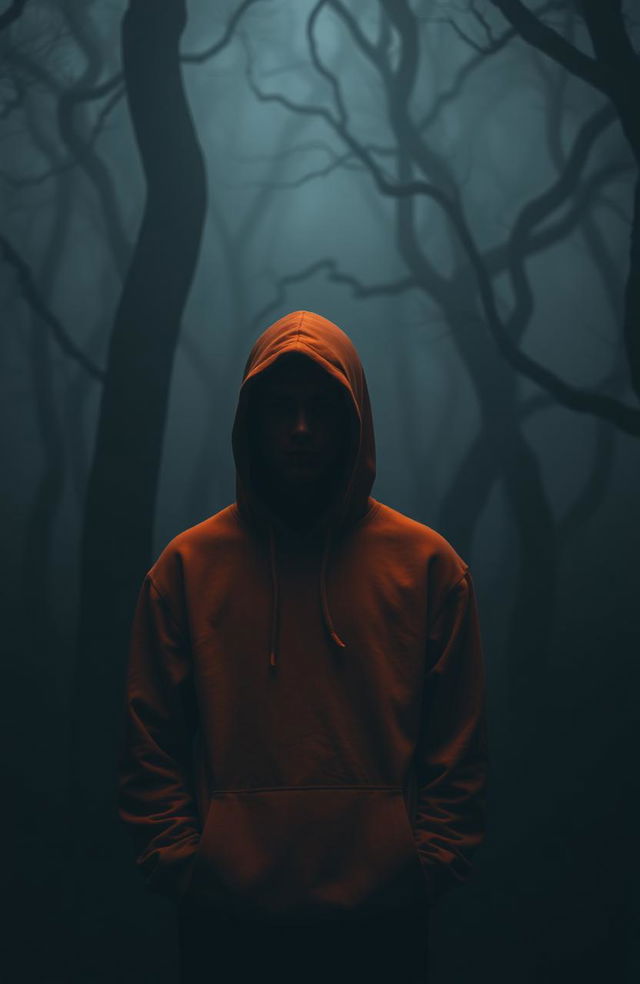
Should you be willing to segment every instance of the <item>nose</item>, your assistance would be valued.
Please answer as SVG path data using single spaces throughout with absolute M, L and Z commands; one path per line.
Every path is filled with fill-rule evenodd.
M 308 413 L 304 406 L 300 406 L 296 409 L 294 421 L 294 435 L 300 435 L 307 434 L 310 430 Z
M 295 417 L 294 430 L 296 432 L 306 432 L 309 428 L 308 416 L 304 407 L 299 407 L 296 411 Z

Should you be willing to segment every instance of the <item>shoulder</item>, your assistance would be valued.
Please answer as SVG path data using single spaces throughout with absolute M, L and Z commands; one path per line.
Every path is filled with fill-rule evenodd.
M 190 569 L 205 564 L 242 538 L 242 529 L 237 520 L 235 504 L 231 504 L 199 523 L 180 532 L 167 543 L 148 572 L 148 576 L 159 592 L 173 592 L 178 584 L 182 582 Z
M 463 580 L 468 573 L 469 566 L 452 545 L 443 535 L 434 529 L 377 500 L 377 505 L 372 518 L 372 526 L 378 535 L 388 540 L 390 545 L 396 545 L 407 556 L 414 557 L 426 571 L 429 583 L 433 591 L 444 594 Z

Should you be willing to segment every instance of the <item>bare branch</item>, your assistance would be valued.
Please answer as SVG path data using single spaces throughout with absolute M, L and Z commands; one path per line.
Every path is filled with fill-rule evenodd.
M 270 0 L 244 0 L 230 18 L 223 34 L 219 40 L 209 47 L 201 52 L 181 55 L 180 62 L 187 64 L 200 64 L 217 55 L 222 49 L 228 45 L 234 34 L 236 27 L 247 10 L 258 2 L 270 2 Z
M 8 172 L 0 170 L 0 177 L 12 186 L 17 188 L 21 187 L 36 186 L 55 176 L 79 165 L 77 157 L 73 156 L 46 170 L 37 174 L 18 177 Z M 111 98 L 107 100 L 99 112 L 86 141 L 88 147 L 92 148 L 95 144 L 109 115 L 125 93 L 123 85 L 111 93 Z
M 517 0 L 491 0 L 519 31 L 526 41 L 556 60 L 574 74 L 589 82 L 608 96 L 617 111 L 620 124 L 638 164 L 640 166 L 640 118 L 637 111 L 637 93 L 640 88 L 640 62 L 626 32 L 621 0 L 609 0 L 606 4 L 598 0 L 580 0 L 579 7 L 584 18 L 596 56 L 596 60 L 585 57 L 560 35 L 543 24 Z M 623 332 L 631 380 L 636 394 L 640 397 L 640 239 L 640 176 L 636 181 L 629 253 L 629 265 L 626 283 Z
M 35 314 L 39 317 L 51 328 L 54 338 L 64 353 L 79 364 L 89 375 L 103 382 L 105 377 L 104 371 L 98 368 L 77 346 L 59 320 L 47 306 L 35 285 L 31 271 L 29 267 L 4 235 L 0 235 L 0 247 L 2 251 L 4 260 L 15 270 L 22 295 Z
M 347 114 L 340 87 L 336 76 L 327 69 L 321 62 L 314 34 L 314 28 L 315 22 L 321 10 L 326 4 L 328 0 L 318 0 L 318 1 L 308 17 L 306 24 L 307 39 L 311 56 L 312 62 L 318 73 L 328 80 L 333 89 L 335 102 L 337 107 L 340 121 L 342 125 L 347 125 Z
M 466 80 L 477 68 L 482 67 L 486 64 L 486 57 L 499 53 L 517 34 L 516 28 L 508 28 L 481 52 L 464 64 L 447 90 L 435 97 L 429 110 L 418 126 L 419 130 L 424 133 L 439 117 L 444 107 L 458 97 Z M 540 11 L 555 7 L 556 3 L 547 3 Z
M 12 0 L 10 7 L 2 14 L 0 16 L 0 31 L 2 31 L 9 27 L 12 23 L 20 17 L 28 0 Z
M 557 180 L 544 192 L 524 205 L 514 223 L 509 239 L 507 253 L 510 258 L 509 267 L 516 303 L 507 327 L 508 332 L 516 323 L 524 320 L 523 309 L 532 310 L 532 293 L 525 275 L 524 266 L 527 242 L 533 230 L 564 202 L 576 184 L 587 161 L 590 152 L 598 136 L 615 121 L 616 115 L 608 101 L 581 125 L 564 168 Z M 620 168 L 616 166 L 613 173 L 619 172 Z
M 481 12 L 477 10 L 475 2 L 470 3 L 470 12 L 473 17 L 480 25 L 484 33 L 486 40 L 484 44 L 479 43 L 463 32 L 458 23 L 449 17 L 441 18 L 442 22 L 448 24 L 461 39 L 481 55 L 492 55 L 502 49 L 507 41 L 519 34 L 513 27 L 499 36 L 494 34 L 487 20 Z M 545 4 L 534 13 L 537 17 L 554 10 L 565 10 L 565 2 L 554 0 Z
M 600 91 L 607 93 L 606 81 L 598 62 L 579 51 L 575 46 L 568 42 L 556 31 L 544 23 L 519 0 L 489 0 L 514 27 L 525 42 L 543 52 L 563 66 L 574 75 L 582 79 Z
M 86 155 L 91 149 L 104 124 L 106 118 L 125 93 L 124 81 L 122 72 L 117 72 L 101 83 L 90 85 L 76 84 L 65 92 L 60 82 L 39 62 L 19 52 L 11 52 L 9 56 L 17 65 L 27 71 L 48 90 L 64 100 L 63 111 L 65 142 L 74 146 L 75 152 L 72 158 L 40 174 L 22 178 L 17 178 L 5 172 L 0 172 L 4 180 L 16 187 L 40 184 L 52 176 L 77 165 L 96 169 L 95 160 L 92 154 Z M 214 56 L 229 43 L 241 18 L 247 10 L 257 2 L 268 2 L 268 0 L 245 0 L 232 15 L 221 38 L 202 52 L 183 55 L 179 58 L 182 63 L 200 64 Z M 72 116 L 78 104 L 102 99 L 107 96 L 111 96 L 98 115 L 91 134 L 85 143 L 80 142 L 73 129 Z M 15 19 L 21 12 L 26 0 L 18 0 L 11 7 L 21 9 L 11 17 Z M 117 235 L 120 246 L 124 246 L 123 238 Z M 2 17 L 8 17 L 11 11 L 7 11 Z
M 403 185 L 393 185 L 385 179 L 372 159 L 349 133 L 329 115 L 323 114 L 342 138 L 365 163 L 382 193 L 396 197 L 412 194 L 427 195 L 440 205 L 451 223 L 473 269 L 487 323 L 500 351 L 513 368 L 550 392 L 559 402 L 581 412 L 594 413 L 609 420 L 622 429 L 634 434 L 640 434 L 640 411 L 630 407 L 605 395 L 587 392 L 562 380 L 548 369 L 519 349 L 500 317 L 490 276 L 467 222 L 460 202 L 447 196 L 432 184 L 427 182 L 409 182 Z M 414 75 L 413 59 L 408 59 L 409 63 L 402 78 L 399 73 L 393 77 L 393 84 L 404 97 L 403 101 L 394 100 L 394 104 L 402 115 L 402 125 L 396 126 L 396 131 L 408 134 L 414 149 L 417 142 L 406 109 L 407 90 Z M 383 0 L 384 6 L 413 52 L 412 27 L 409 9 L 405 4 L 392 4 L 387 0 Z M 519 236 L 535 215 L 538 222 L 559 197 L 555 188 L 555 194 L 550 194 L 525 213 L 517 230 Z M 590 142 L 588 133 L 579 143 L 577 154 L 584 162 Z M 592 126 L 596 131 L 607 122 L 607 112 L 603 111 Z M 518 289 L 526 294 L 525 282 L 518 269 Z M 379 62 L 376 54 L 371 53 L 372 60 Z
M 365 285 L 352 275 L 341 272 L 336 261 L 330 258 L 325 258 L 314 262 L 301 270 L 276 279 L 277 295 L 255 315 L 251 321 L 252 330 L 256 330 L 263 324 L 270 313 L 282 305 L 286 298 L 286 289 L 287 285 L 309 279 L 318 272 L 322 270 L 328 270 L 327 279 L 332 282 L 345 284 L 351 287 L 354 295 L 360 297 L 367 297 L 379 295 L 394 295 L 419 286 L 415 278 L 411 276 L 402 278 L 400 280 L 381 284 Z
M 278 181 L 268 180 L 263 182 L 259 181 L 244 181 L 239 185 L 234 185 L 229 182 L 223 182 L 227 187 L 267 187 L 272 190 L 290 189 L 300 187 L 313 179 L 325 177 L 342 166 L 345 170 L 364 171 L 363 166 L 352 161 L 353 155 L 350 151 L 340 155 L 334 155 L 334 159 L 322 168 L 309 171 L 297 178 L 287 181 Z

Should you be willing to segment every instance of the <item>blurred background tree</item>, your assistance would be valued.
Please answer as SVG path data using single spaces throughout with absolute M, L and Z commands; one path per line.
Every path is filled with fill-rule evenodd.
M 254 339 L 270 322 L 296 307 L 317 310 L 344 328 L 361 352 L 372 395 L 378 455 L 375 497 L 442 532 L 471 566 L 478 589 L 489 679 L 491 762 L 488 835 L 471 882 L 437 907 L 431 933 L 434 982 L 638 979 L 638 900 L 631 804 L 634 796 L 638 623 L 633 614 L 637 592 L 640 360 L 638 18 L 632 2 L 500 0 L 248 1 L 242 3 L 22 0 L 0 12 L 0 292 L 3 314 L 4 637 L 9 674 L 5 716 L 13 814 L 11 896 L 19 981 L 170 982 L 177 972 L 172 906 L 145 893 L 114 811 L 115 761 L 131 608 L 145 572 L 171 537 L 234 501 L 230 433 L 242 368 Z

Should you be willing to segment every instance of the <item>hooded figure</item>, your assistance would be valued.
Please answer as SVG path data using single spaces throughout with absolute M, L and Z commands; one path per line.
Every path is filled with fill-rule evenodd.
M 440 534 L 370 496 L 375 474 L 374 430 L 365 373 L 353 343 L 337 325 L 310 311 L 295 311 L 276 321 L 255 341 L 245 367 L 232 433 L 237 501 L 172 539 L 144 578 L 134 617 L 126 689 L 124 732 L 120 756 L 119 815 L 133 836 L 137 863 L 149 889 L 181 903 L 196 903 L 213 918 L 231 916 L 268 925 L 354 924 L 373 917 L 428 910 L 445 891 L 468 880 L 472 856 L 484 837 L 487 758 L 485 675 L 474 593 L 468 566 Z M 295 368 L 317 388 L 319 418 L 330 424 L 324 447 L 314 443 L 305 422 L 278 445 L 278 413 L 288 414 L 301 386 L 280 393 L 278 380 L 295 383 Z M 314 473 L 323 454 L 329 467 Z

